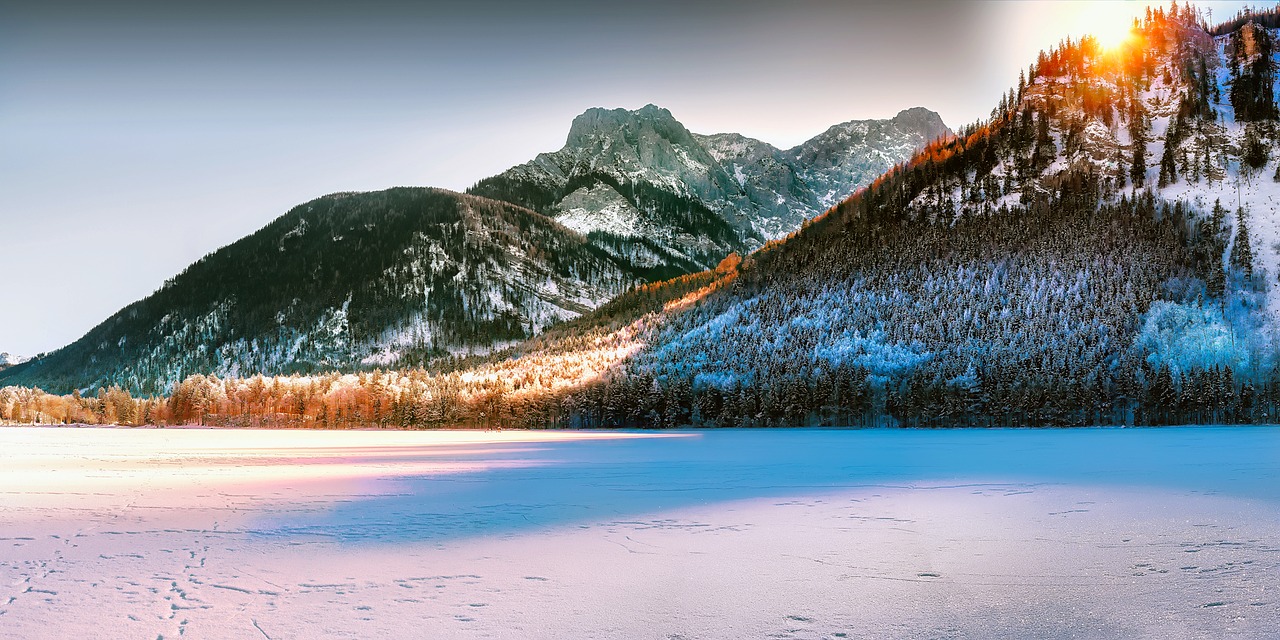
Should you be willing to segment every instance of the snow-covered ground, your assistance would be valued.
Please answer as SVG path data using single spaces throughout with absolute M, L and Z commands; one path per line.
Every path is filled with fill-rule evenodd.
M 0 428 L 0 637 L 239 638 L 578 638 L 868 637 L 885 638 L 1277 637 L 1280 626 L 1280 428 L 1221 428 L 943 431 L 736 430 L 676 433 L 268 431 L 144 429 Z

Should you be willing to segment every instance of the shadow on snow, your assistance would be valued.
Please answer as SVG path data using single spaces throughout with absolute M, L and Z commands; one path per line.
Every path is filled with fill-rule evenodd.
M 534 450 L 510 445 L 491 445 L 491 454 L 456 455 L 457 461 L 520 460 L 537 466 L 382 480 L 385 495 L 362 496 L 320 512 L 271 516 L 258 521 L 250 532 L 256 535 L 292 538 L 316 537 L 349 544 L 417 542 L 435 543 L 472 537 L 536 532 L 564 525 L 609 522 L 663 510 L 754 498 L 812 496 L 859 488 L 923 488 L 972 485 L 1033 487 L 1048 484 L 1159 490 L 1280 502 L 1280 427 L 1189 427 L 1136 429 L 957 430 L 722 430 L 689 432 L 691 437 L 558 442 Z

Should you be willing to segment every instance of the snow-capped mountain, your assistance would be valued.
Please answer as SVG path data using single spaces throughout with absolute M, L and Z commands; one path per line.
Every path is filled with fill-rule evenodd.
M 380 192 L 332 194 L 300 205 L 259 231 L 199 260 L 146 299 L 128 306 L 66 348 L 4 371 L 0 381 L 66 390 L 112 385 L 145 392 L 163 392 L 192 372 L 230 376 L 411 365 L 447 355 L 480 352 L 529 337 L 554 322 L 578 316 L 642 281 L 642 277 L 590 245 L 579 235 L 534 212 L 507 203 L 435 189 L 399 188 Z
M 679 273 L 712 267 L 730 252 L 749 251 L 798 229 L 800 225 L 938 137 L 950 133 L 936 113 L 920 108 L 905 110 L 892 119 L 853 121 L 841 124 L 788 151 L 738 134 L 694 135 L 665 109 L 649 105 L 637 110 L 592 108 L 574 120 L 564 147 L 478 183 L 470 192 L 531 207 L 588 236 L 598 246 L 643 268 L 663 267 Z
M 11 354 L 7 352 L 0 352 L 0 369 L 21 364 L 30 358 L 27 358 Z

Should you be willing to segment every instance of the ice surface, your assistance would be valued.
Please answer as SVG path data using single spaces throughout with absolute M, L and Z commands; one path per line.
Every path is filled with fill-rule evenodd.
M 273 638 L 352 637 L 668 638 L 787 637 L 799 638 L 1273 637 L 1280 626 L 1280 428 L 1219 428 L 947 431 L 738 430 L 649 434 L 584 432 L 358 432 L 0 428 L 0 637 Z

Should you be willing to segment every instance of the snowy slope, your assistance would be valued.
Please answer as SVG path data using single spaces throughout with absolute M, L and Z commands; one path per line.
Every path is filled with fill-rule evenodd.
M 1052 113 L 1047 129 L 1056 155 L 1038 179 L 1023 182 L 1010 158 L 1001 158 L 989 176 L 1004 187 L 999 194 L 976 183 L 922 191 L 913 204 L 918 214 L 938 215 L 940 210 L 959 216 L 1017 204 L 1061 178 L 1087 166 L 1099 174 L 1111 176 L 1130 198 L 1150 191 L 1158 201 L 1185 205 L 1194 219 L 1210 219 L 1216 202 L 1222 205 L 1225 243 L 1221 257 L 1224 270 L 1231 271 L 1231 256 L 1242 231 L 1249 236 L 1254 276 L 1248 287 L 1225 291 L 1226 305 L 1253 317 L 1237 321 L 1256 323 L 1273 337 L 1280 328 L 1280 295 L 1266 295 L 1280 273 L 1280 152 L 1280 131 L 1275 120 L 1239 121 L 1230 100 L 1233 84 L 1231 35 L 1212 37 L 1198 27 L 1169 23 L 1158 28 L 1146 46 L 1151 71 L 1133 88 L 1123 76 L 1117 76 L 1103 53 L 1083 72 L 1046 73 L 1031 80 L 1018 107 L 1042 114 Z M 1208 89 L 1204 114 L 1192 118 L 1184 112 L 1195 91 L 1191 78 L 1197 59 L 1202 59 Z M 1086 89 L 1108 95 L 1117 102 L 1108 118 L 1088 113 L 1076 100 Z M 1256 137 L 1268 152 L 1261 166 L 1251 167 L 1243 160 L 1250 137 Z M 1133 156 L 1142 148 L 1145 166 L 1140 186 L 1132 175 Z M 1161 180 L 1163 158 L 1169 146 L 1177 175 Z M 1134 103 L 1142 114 L 1143 143 L 1134 143 Z M 1170 142 L 1181 110 L 1183 114 L 1182 133 Z M 1273 65 L 1280 65 L 1280 53 L 1272 52 Z M 1280 39 L 1280 31 L 1270 30 L 1271 40 Z
M 1280 275 L 1280 200 L 1280 153 L 1274 152 L 1280 140 L 1272 123 L 1252 124 L 1238 121 L 1229 100 L 1230 82 L 1228 51 L 1230 36 L 1221 36 L 1213 40 L 1213 79 L 1221 99 L 1211 103 L 1218 127 L 1210 129 L 1198 140 L 1194 138 L 1178 145 L 1179 156 L 1188 152 L 1206 137 L 1213 137 L 1212 144 L 1221 146 L 1221 154 L 1212 161 L 1214 174 L 1198 181 L 1182 180 L 1158 189 L 1161 198 L 1190 202 L 1198 211 L 1207 212 L 1219 201 L 1232 214 L 1242 209 L 1254 259 L 1254 267 L 1259 279 L 1270 287 Z M 1270 157 L 1264 166 L 1252 168 L 1241 160 L 1250 125 L 1268 129 L 1261 135 L 1269 137 Z M 1160 158 L 1167 143 L 1165 134 L 1173 120 L 1171 110 L 1163 109 L 1152 118 L 1152 129 L 1162 133 L 1148 149 L 1153 158 Z M 1275 338 L 1280 335 L 1280 295 L 1270 291 L 1265 298 L 1266 326 Z M 1168 96 L 1177 96 L 1181 89 L 1175 84 L 1153 83 L 1152 88 L 1142 96 L 1153 108 L 1169 101 Z M 1228 214 L 1225 221 L 1230 225 L 1232 244 L 1238 236 L 1240 216 Z M 1159 167 L 1153 167 L 1149 172 L 1150 180 L 1154 180 Z M 1223 259 L 1228 262 L 1232 247 L 1230 243 Z M 1271 30 L 1272 39 L 1280 38 L 1280 31 Z M 1280 65 L 1280 52 L 1271 55 Z

